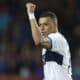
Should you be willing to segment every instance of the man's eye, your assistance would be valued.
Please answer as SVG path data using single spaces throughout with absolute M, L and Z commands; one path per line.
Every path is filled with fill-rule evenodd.
M 39 28 L 41 25 L 42 24 L 39 24 Z
M 46 23 L 43 23 L 45 24 L 39 24 L 39 27 L 44 26 L 48 26 L 50 24 Z
M 43 24 L 47 26 L 48 24 L 47 23 Z
M 41 24 L 38 25 L 41 26 Z

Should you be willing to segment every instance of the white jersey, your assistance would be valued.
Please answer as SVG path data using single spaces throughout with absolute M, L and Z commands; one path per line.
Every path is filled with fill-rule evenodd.
M 72 80 L 71 77 L 72 73 L 71 68 L 70 55 L 69 46 L 66 39 L 64 37 L 61 33 L 57 32 L 56 33 L 52 33 L 48 35 L 48 37 L 51 41 L 52 42 L 52 46 L 51 49 L 45 49 L 44 47 L 42 51 L 43 61 L 45 61 L 44 68 L 44 74 L 45 80 Z

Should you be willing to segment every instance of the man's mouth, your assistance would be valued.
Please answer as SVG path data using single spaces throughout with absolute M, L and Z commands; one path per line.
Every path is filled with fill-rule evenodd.
M 45 34 L 45 32 L 42 32 L 42 34 Z

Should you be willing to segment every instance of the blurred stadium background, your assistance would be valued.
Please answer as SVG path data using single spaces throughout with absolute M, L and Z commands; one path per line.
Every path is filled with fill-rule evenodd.
M 43 76 L 43 69 L 42 64 L 43 66 L 41 59 L 41 49 L 40 47 L 36 47 L 33 42 L 31 32 L 29 23 L 28 18 L 26 12 L 25 3 L 28 2 L 32 2 L 36 4 L 37 5 L 36 16 L 38 18 L 40 13 L 44 11 L 52 11 L 56 13 L 59 19 L 59 30 L 64 34 L 68 41 L 70 45 L 71 52 L 72 68 L 73 76 L 74 80 L 80 80 L 80 0 L 0 0 L 0 80 L 41 80 Z M 21 79 L 25 77 L 27 79 Z

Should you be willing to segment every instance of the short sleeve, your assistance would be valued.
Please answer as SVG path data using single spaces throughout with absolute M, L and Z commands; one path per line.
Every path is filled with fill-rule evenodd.
M 52 33 L 47 36 L 51 39 L 52 45 L 52 46 L 51 50 L 54 51 L 58 51 L 59 49 L 59 51 L 63 49 L 67 48 L 67 44 L 65 38 L 58 33 Z

